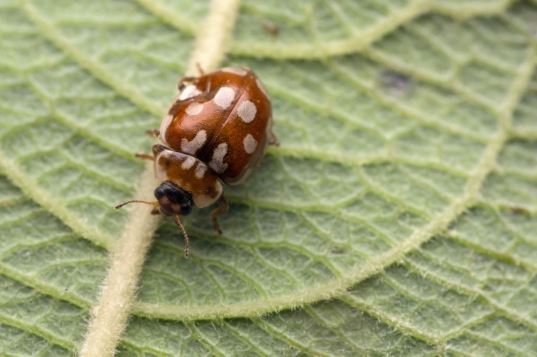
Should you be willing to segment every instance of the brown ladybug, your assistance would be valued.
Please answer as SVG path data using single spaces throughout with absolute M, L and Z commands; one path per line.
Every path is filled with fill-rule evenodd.
M 162 144 L 155 144 L 152 149 L 153 155 L 137 154 L 138 157 L 154 161 L 156 178 L 162 182 L 154 191 L 156 201 L 152 202 L 134 200 L 119 204 L 116 209 L 133 202 L 148 203 L 154 205 L 153 214 L 162 214 L 175 217 L 176 222 L 182 230 L 185 240 L 185 255 L 188 255 L 189 239 L 180 220 L 181 216 L 188 215 L 194 205 L 203 208 L 217 202 L 218 206 L 211 213 L 214 230 L 222 234 L 216 217 L 227 210 L 228 206 L 223 194 L 222 182 L 231 185 L 237 185 L 247 178 L 253 169 L 263 157 L 268 144 L 276 144 L 277 140 L 272 131 L 272 113 L 271 104 L 266 91 L 251 69 L 229 67 L 195 77 L 183 77 L 179 83 L 179 94 L 161 124 L 160 129 L 150 131 L 153 135 L 158 136 Z

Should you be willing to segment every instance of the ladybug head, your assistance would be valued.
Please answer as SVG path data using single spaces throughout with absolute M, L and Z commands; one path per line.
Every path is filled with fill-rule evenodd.
M 165 215 L 171 216 L 176 215 L 184 216 L 190 214 L 194 203 L 193 202 L 192 194 L 186 191 L 170 181 L 164 181 L 155 189 L 154 194 L 159 204 L 160 212 Z
M 130 203 L 141 203 L 153 206 L 152 214 L 158 214 L 159 212 L 165 215 L 171 216 L 175 216 L 175 221 L 181 230 L 185 240 L 184 253 L 186 258 L 188 256 L 189 244 L 189 237 L 179 217 L 187 215 L 191 212 L 193 204 L 192 194 L 184 190 L 170 181 L 163 181 L 160 186 L 155 189 L 154 194 L 157 200 L 158 201 L 131 200 L 124 202 L 114 207 L 118 209 Z

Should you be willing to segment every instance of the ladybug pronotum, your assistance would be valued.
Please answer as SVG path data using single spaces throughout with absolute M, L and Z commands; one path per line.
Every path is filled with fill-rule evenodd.
M 274 144 L 278 141 L 272 131 L 272 113 L 271 104 L 266 91 L 251 69 L 233 67 L 229 67 L 195 77 L 183 77 L 178 84 L 179 94 L 163 120 L 159 130 L 153 130 L 149 132 L 158 137 L 161 143 L 153 145 L 152 154 L 136 154 L 140 158 L 154 161 L 155 175 L 161 183 L 154 191 L 156 201 L 152 202 L 137 200 L 131 200 L 117 206 L 119 208 L 126 204 L 136 202 L 154 205 L 153 214 L 161 214 L 174 217 L 185 238 L 185 256 L 188 255 L 189 239 L 179 217 L 190 214 L 193 206 L 201 208 L 206 207 L 216 202 L 219 206 L 211 211 L 211 216 L 214 228 L 218 233 L 222 233 L 216 216 L 227 211 L 228 206 L 223 194 L 222 182 L 231 185 L 237 185 L 245 180 L 264 155 L 268 144 Z

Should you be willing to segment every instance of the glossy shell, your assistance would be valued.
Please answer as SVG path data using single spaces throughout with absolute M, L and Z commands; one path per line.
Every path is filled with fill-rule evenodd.
M 270 101 L 264 88 L 251 70 L 242 68 L 225 68 L 194 78 L 187 78 L 181 84 L 181 90 L 177 99 L 170 109 L 168 115 L 163 121 L 160 128 L 160 139 L 164 145 L 175 151 L 190 155 L 205 163 L 226 183 L 232 185 L 243 181 L 262 158 L 272 134 L 272 111 Z

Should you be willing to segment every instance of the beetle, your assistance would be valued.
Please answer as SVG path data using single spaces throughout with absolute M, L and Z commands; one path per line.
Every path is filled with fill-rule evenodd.
M 130 203 L 144 203 L 153 205 L 152 214 L 161 214 L 175 217 L 175 221 L 183 233 L 185 257 L 189 255 L 189 239 L 180 218 L 189 214 L 194 206 L 201 208 L 217 203 L 218 207 L 212 209 L 211 216 L 214 229 L 221 234 L 217 216 L 227 211 L 228 205 L 223 194 L 223 183 L 230 185 L 237 185 L 243 182 L 260 162 L 264 155 L 268 144 L 277 144 L 277 139 L 272 130 L 272 106 L 267 92 L 258 78 L 251 69 L 239 67 L 225 67 L 210 73 L 204 73 L 200 69 L 200 75 L 196 77 L 183 77 L 178 84 L 178 95 L 158 129 L 149 131 L 153 135 L 159 138 L 160 142 L 152 147 L 152 154 L 135 154 L 139 158 L 154 161 L 155 176 L 161 183 L 154 191 L 156 202 L 131 200 L 116 206 L 118 208 Z

